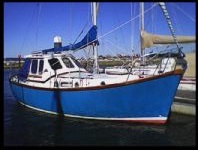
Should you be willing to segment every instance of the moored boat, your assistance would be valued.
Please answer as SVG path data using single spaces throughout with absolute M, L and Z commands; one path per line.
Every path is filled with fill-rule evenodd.
M 100 74 L 102 75 L 94 75 L 88 72 L 76 64 L 77 61 L 71 56 L 67 56 L 64 54 L 54 54 L 52 59 L 50 55 L 36 56 L 32 55 L 26 58 L 26 61 L 23 69 L 31 69 L 26 79 L 24 72 L 27 70 L 21 70 L 22 74 L 16 75 L 10 78 L 10 83 L 12 91 L 18 101 L 24 105 L 42 111 L 68 116 L 92 119 L 115 120 L 135 121 L 144 122 L 164 123 L 167 119 L 169 111 L 181 77 L 184 72 L 183 70 L 179 69 L 161 75 L 140 77 L 137 75 L 126 75 L 116 76 Z M 30 59 L 31 61 L 31 68 L 26 67 Z M 57 69 L 56 73 L 52 68 Z M 66 68 L 69 66 L 74 68 Z
M 142 72 L 137 70 L 129 69 L 127 74 L 114 75 L 100 74 L 97 59 L 97 48 L 98 43 L 97 34 L 96 18 L 94 17 L 93 25 L 84 38 L 79 42 L 75 44 L 66 46 L 62 46 L 61 38 L 55 36 L 54 43 L 54 48 L 46 49 L 39 52 L 35 52 L 25 57 L 25 62 L 18 74 L 14 75 L 9 79 L 12 92 L 18 101 L 22 104 L 26 106 L 40 111 L 72 117 L 84 118 L 89 119 L 110 120 L 155 123 L 164 123 L 166 122 L 180 81 L 186 69 L 186 62 L 182 56 L 181 49 L 178 49 L 178 57 L 174 59 L 175 66 L 174 70 L 160 71 L 156 74 L 142 74 Z M 89 72 L 82 67 L 75 57 L 64 52 L 67 51 L 78 50 L 88 46 L 92 46 L 95 56 L 94 67 L 93 72 Z M 94 16 L 96 16 L 97 5 L 94 2 L 93 7 Z

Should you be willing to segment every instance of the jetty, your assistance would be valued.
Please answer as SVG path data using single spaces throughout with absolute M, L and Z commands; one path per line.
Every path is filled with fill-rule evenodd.
M 171 111 L 174 112 L 183 114 L 192 115 L 196 115 L 196 91 L 192 90 L 178 90 L 175 97 L 174 101 L 171 107 Z

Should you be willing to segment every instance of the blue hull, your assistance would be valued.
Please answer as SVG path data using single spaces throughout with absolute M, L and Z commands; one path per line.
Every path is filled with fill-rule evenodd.
M 174 75 L 165 76 L 158 78 L 153 79 L 142 82 L 128 84 L 120 86 L 100 89 L 80 90 L 76 91 L 72 90 L 58 90 L 54 91 L 24 86 L 14 83 L 10 81 L 11 88 L 14 95 L 19 102 L 28 106 L 32 108 L 51 113 L 57 113 L 67 115 L 65 116 L 79 117 L 91 119 L 121 120 L 133 121 L 148 122 L 165 123 L 166 121 L 180 81 L 181 75 L 174 74 Z

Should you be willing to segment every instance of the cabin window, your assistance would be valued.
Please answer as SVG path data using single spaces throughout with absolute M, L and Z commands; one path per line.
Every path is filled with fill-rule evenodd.
M 74 62 L 79 68 L 83 68 L 79 61 L 78 61 L 75 59 L 71 57 Z
M 64 63 L 67 68 L 74 68 L 74 66 L 71 61 L 67 58 L 62 58 L 62 59 Z
M 36 60 L 32 60 L 31 71 L 32 74 L 36 74 L 37 72 L 37 65 L 38 61 Z
M 39 74 L 42 74 L 43 70 L 44 62 L 45 61 L 41 60 L 39 62 Z
M 53 70 L 61 69 L 62 67 L 58 59 L 56 58 L 51 58 L 53 59 L 49 59 L 48 61 L 50 65 Z

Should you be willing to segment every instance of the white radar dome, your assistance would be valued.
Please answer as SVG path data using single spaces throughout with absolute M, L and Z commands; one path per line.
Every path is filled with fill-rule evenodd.
M 55 36 L 54 39 L 54 43 L 61 43 L 62 41 L 61 42 L 61 37 L 59 36 Z

